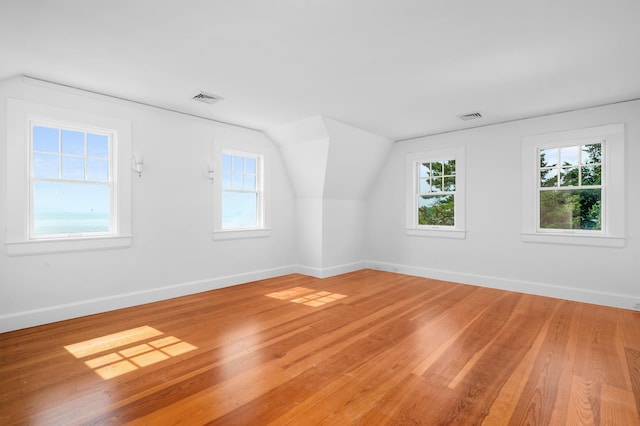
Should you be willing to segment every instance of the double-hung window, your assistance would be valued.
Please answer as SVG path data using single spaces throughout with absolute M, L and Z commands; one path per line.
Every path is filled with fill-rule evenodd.
M 114 216 L 114 197 L 112 148 L 113 142 L 113 131 L 82 128 L 35 121 L 30 124 L 30 160 L 31 165 L 30 188 L 30 235 L 31 239 L 76 236 L 114 235 L 117 231 L 117 223 Z
M 261 167 L 262 160 L 261 156 L 253 154 L 233 152 L 228 151 L 222 154 L 222 230 L 253 229 L 261 228 L 263 223 Z
M 132 244 L 131 227 L 131 121 L 75 110 L 10 98 L 7 103 L 7 221 L 6 246 L 8 255 L 22 255 L 128 247 Z
M 610 125 L 555 133 L 525 137 L 523 143 L 523 240 L 527 242 L 540 242 L 618 247 L 624 244 L 624 126 L 620 124 Z
M 240 149 L 231 149 L 218 145 L 214 145 L 214 155 L 217 171 L 214 176 L 214 209 L 213 240 L 221 240 L 247 238 L 266 237 L 270 236 L 269 207 L 269 180 L 268 176 L 269 158 L 269 151 L 263 147 L 250 141 L 240 141 L 236 143 Z
M 407 159 L 407 195 L 406 234 L 417 236 L 430 236 L 452 238 L 465 238 L 464 195 L 464 148 L 455 148 L 443 150 L 408 154 Z

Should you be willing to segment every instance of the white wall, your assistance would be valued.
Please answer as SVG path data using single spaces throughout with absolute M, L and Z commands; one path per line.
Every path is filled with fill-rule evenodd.
M 7 256 L 4 244 L 0 244 L 0 331 L 18 328 L 220 287 L 266 277 L 281 275 L 295 270 L 295 198 L 277 147 L 262 133 L 157 109 L 86 93 L 24 83 L 21 78 L 0 82 L 0 121 L 5 122 L 7 97 L 130 120 L 133 131 L 133 151 L 145 155 L 143 177 L 132 176 L 132 211 L 133 247 L 123 249 L 25 256 Z M 212 184 L 204 176 L 206 163 L 211 161 L 213 141 L 228 143 L 232 149 L 235 140 L 270 146 L 272 164 L 271 236 L 267 238 L 215 241 L 211 239 L 213 203 Z M 4 233 L 6 225 L 6 126 L 3 122 L 0 135 L 0 226 Z
M 412 274 L 487 286 L 629 308 L 640 301 L 640 246 L 638 242 L 640 222 L 640 175 L 635 164 L 640 156 L 640 101 L 626 103 L 484 127 L 396 143 L 369 199 L 367 221 L 368 246 L 367 256 L 372 266 Z M 589 127 L 621 122 L 626 124 L 626 218 L 627 240 L 624 248 L 608 248 L 525 243 L 521 241 L 522 221 L 521 145 L 523 136 Z M 405 193 L 405 154 L 447 146 L 465 146 L 467 162 L 467 236 L 464 240 L 412 237 L 404 235 Z

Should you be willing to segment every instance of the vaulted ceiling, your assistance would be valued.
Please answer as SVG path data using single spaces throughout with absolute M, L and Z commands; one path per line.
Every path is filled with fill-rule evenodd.
M 640 2 L 636 0 L 542 0 L 538 1 L 498 0 L 479 1 L 391 0 L 121 0 L 99 1 L 73 0 L 0 0 L 0 79 L 23 75 L 265 131 L 312 116 L 323 115 L 395 140 L 615 102 L 640 98 Z M 200 90 L 224 97 L 223 101 L 210 105 L 191 100 Z M 457 115 L 479 112 L 483 118 L 462 122 Z

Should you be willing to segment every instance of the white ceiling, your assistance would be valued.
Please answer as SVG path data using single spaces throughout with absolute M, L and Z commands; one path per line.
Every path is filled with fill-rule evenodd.
M 24 75 L 261 130 L 266 130 L 319 114 L 395 140 L 632 99 L 640 98 L 640 0 L 446 0 L 108 0 L 0 0 L 0 79 Z M 226 99 L 211 106 L 190 99 L 203 89 Z M 455 116 L 475 112 L 483 113 L 483 119 L 464 123 Z

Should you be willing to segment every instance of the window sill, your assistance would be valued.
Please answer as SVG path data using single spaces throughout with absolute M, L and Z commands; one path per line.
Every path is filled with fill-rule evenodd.
M 212 237 L 213 240 L 224 240 L 239 239 L 260 238 L 269 237 L 271 233 L 271 229 L 267 228 L 262 229 L 238 230 L 233 230 L 217 231 L 213 232 Z
M 33 240 L 14 242 L 7 242 L 6 247 L 7 255 L 14 256 L 46 254 L 68 252 L 74 252 L 92 250 L 97 250 L 112 249 L 130 247 L 132 244 L 132 236 L 108 236 L 106 237 L 93 237 L 73 238 L 42 240 Z
M 455 230 L 433 229 L 428 229 L 406 228 L 404 233 L 408 236 L 410 236 L 436 238 L 462 239 L 466 239 L 466 231 L 462 230 Z
M 582 235 L 569 235 L 547 234 L 522 233 L 522 241 L 529 243 L 540 243 L 551 244 L 572 245 L 587 246 L 620 248 L 625 246 L 625 237 L 619 237 L 596 236 Z

